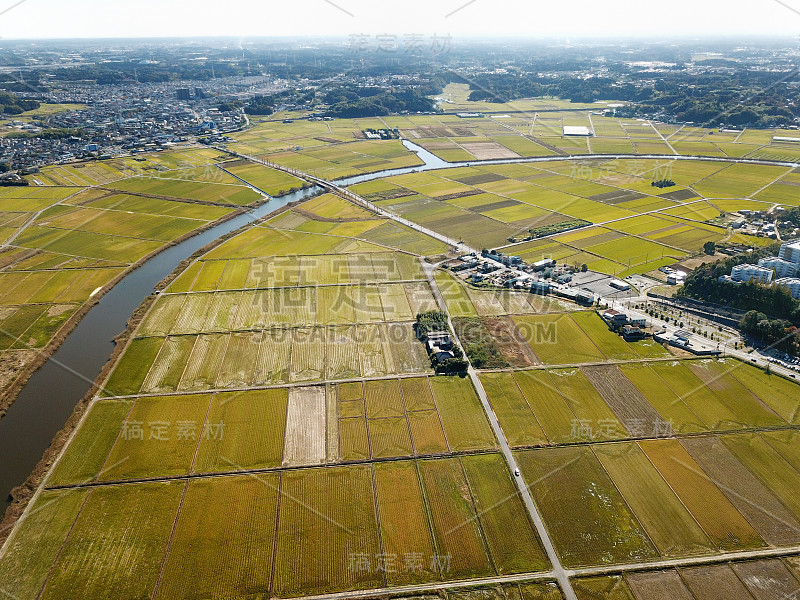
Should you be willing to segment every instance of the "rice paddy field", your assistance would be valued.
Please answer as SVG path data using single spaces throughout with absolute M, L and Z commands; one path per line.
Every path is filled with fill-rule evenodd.
M 479 165 L 395 176 L 352 186 L 354 191 L 383 208 L 477 248 L 501 247 L 531 263 L 546 258 L 621 277 L 652 271 L 661 266 L 678 262 L 701 251 L 704 243 L 734 240 L 731 232 L 717 224 L 718 216 L 740 209 L 771 209 L 774 205 L 795 206 L 792 168 L 785 167 L 660 159 L 597 160 L 496 165 Z M 535 231 L 578 220 L 590 223 L 578 231 L 547 235 L 543 239 L 514 243 Z M 651 187 L 653 180 L 670 178 L 678 185 L 666 191 Z
M 10 384 L 36 357 L 35 350 L 46 348 L 75 313 L 94 296 L 139 261 L 177 239 L 202 229 L 232 213 L 231 208 L 152 197 L 132 185 L 130 194 L 122 194 L 110 189 L 94 187 L 80 187 L 74 182 L 75 187 L 33 185 L 20 188 L 3 188 L 0 192 L 0 231 L 5 232 L 5 243 L 0 253 L 0 350 L 9 351 L 3 362 L 3 379 Z
M 599 114 L 608 108 L 608 103 L 581 104 L 550 98 L 522 99 L 503 103 L 467 101 L 470 92 L 469 85 L 452 83 L 438 96 L 440 108 L 450 114 L 418 115 L 384 118 L 386 124 L 400 129 L 402 135 L 449 162 L 467 162 L 505 158 L 568 155 L 590 155 L 617 154 L 746 158 L 796 162 L 800 156 L 796 142 L 777 141 L 773 138 L 797 138 L 797 131 L 775 129 L 765 130 L 724 131 L 712 128 L 672 125 L 641 119 L 620 118 Z M 585 126 L 594 134 L 590 138 L 564 135 L 564 126 Z M 452 112 L 481 113 L 483 118 L 463 119 Z
M 423 260 L 448 252 L 445 244 L 330 195 L 322 195 L 254 224 L 197 258 L 153 301 L 0 555 L 0 591 L 14 598 L 132 598 L 291 598 L 342 592 L 394 598 L 404 585 L 403 597 L 467 600 L 560 600 L 563 596 L 539 534 L 546 531 L 579 599 L 791 598 L 800 587 L 800 562 L 790 557 L 800 546 L 800 390 L 796 383 L 731 359 L 688 359 L 651 342 L 627 342 L 609 330 L 597 314 L 555 299 L 465 286 L 441 269 L 429 281 Z M 731 164 L 724 158 L 779 150 L 748 132 L 735 136 L 585 114 L 555 99 L 497 107 L 509 117 L 465 120 L 443 115 L 386 118 L 384 123 L 450 161 L 608 152 L 666 154 L 667 158 L 473 166 L 391 177 L 354 186 L 353 190 L 387 210 L 479 248 L 501 246 L 535 228 L 582 219 L 593 225 L 510 247 L 529 262 L 546 256 L 622 277 L 678 261 L 731 234 L 708 222 L 739 207 L 793 205 L 794 174 L 782 167 Z M 11 365 L 28 359 L 97 289 L 151 251 L 261 197 L 237 176 L 274 195 L 303 184 L 288 175 L 219 156 L 214 150 L 186 149 L 139 158 L 46 168 L 27 189 L 0 192 L 0 232 L 13 242 L 0 252 L 0 356 Z M 282 123 L 264 120 L 236 136 L 232 149 L 330 178 L 419 163 L 399 142 L 366 142 L 359 134 L 380 120 Z M 437 288 L 461 342 L 492 340 L 507 367 L 478 370 L 476 378 L 435 376 L 413 326 L 418 312 L 438 309 Z M 598 134 L 590 139 L 564 138 L 562 126 L 587 124 Z M 538 531 L 515 480 L 525 484 L 544 525 Z M 671 160 L 677 152 L 713 154 L 718 163 Z M 456 107 L 466 103 L 465 89 L 449 85 L 448 98 Z M 521 471 L 517 477 L 501 452 L 507 442 Z M 650 183 L 667 176 L 678 184 L 664 193 Z M 642 570 L 642 563 L 673 559 L 668 568 Z
M 800 441 L 796 423 L 800 400 L 798 384 L 732 359 L 676 359 L 658 345 L 640 346 L 641 342 L 628 343 L 610 332 L 597 314 L 586 311 L 477 319 L 486 327 L 516 327 L 500 341 L 501 351 L 509 358 L 510 368 L 481 371 L 480 379 L 508 442 L 512 448 L 563 565 L 576 571 L 598 565 L 632 564 L 672 558 L 711 557 L 725 553 L 794 547 L 800 540 L 800 511 L 792 491 L 800 478 L 800 464 L 793 445 Z M 726 574 L 729 590 L 750 588 L 725 570 L 733 565 L 723 563 L 702 568 L 686 566 L 670 572 L 626 573 L 615 577 L 578 578 L 572 581 L 579 598 L 663 598 L 667 590 L 685 598 L 746 597 L 709 595 L 714 584 L 699 574 L 705 569 Z M 787 589 L 800 589 L 794 574 Z M 666 588 L 659 577 L 675 578 Z M 512 363 L 512 357 L 527 357 L 527 361 Z M 771 564 L 777 568 L 784 563 L 777 557 Z M 527 355 L 519 348 L 527 343 Z

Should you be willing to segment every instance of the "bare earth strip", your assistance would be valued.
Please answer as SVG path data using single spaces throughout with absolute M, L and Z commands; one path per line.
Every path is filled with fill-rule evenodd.
M 666 599 L 677 600 L 694 600 L 692 595 L 687 589 L 676 571 L 663 571 L 659 572 L 633 574 L 626 577 L 627 582 L 638 600 L 662 600 Z
M 296 466 L 322 464 L 326 461 L 326 395 L 324 387 L 307 387 L 289 389 L 288 411 L 284 455 L 284 466 Z
M 741 581 L 728 565 L 711 565 L 681 569 L 681 576 L 695 597 L 702 598 L 706 600 L 732 600 L 745 599 L 750 600 L 751 596 Z
M 584 367 L 582 371 L 612 410 L 620 421 L 625 425 L 633 437 L 662 435 L 672 429 L 633 384 L 628 380 L 617 366 L 602 366 L 600 367 Z

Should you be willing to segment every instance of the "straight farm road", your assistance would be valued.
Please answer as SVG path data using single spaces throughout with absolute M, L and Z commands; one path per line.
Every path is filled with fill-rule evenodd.
M 572 588 L 567 572 L 561 563 L 542 518 L 530 494 L 529 487 L 526 483 L 516 462 L 505 434 L 501 427 L 483 386 L 474 367 L 470 364 L 468 370 L 469 376 L 477 392 L 495 435 L 500 445 L 505 459 L 521 497 L 538 534 L 552 567 L 552 574 L 559 583 L 565 596 L 566 600 L 577 600 L 577 596 Z M 434 277 L 435 265 L 423 263 L 424 269 L 433 292 L 440 309 L 448 315 L 448 322 L 454 339 L 458 346 L 464 348 L 457 336 L 445 303 Z

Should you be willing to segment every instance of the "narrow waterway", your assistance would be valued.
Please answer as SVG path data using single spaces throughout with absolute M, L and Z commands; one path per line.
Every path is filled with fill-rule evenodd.
M 220 224 L 163 251 L 126 276 L 90 310 L 57 351 L 31 378 L 5 416 L 0 421 L 0 496 L 3 500 L 0 512 L 9 505 L 9 494 L 14 487 L 24 482 L 36 465 L 56 433 L 62 429 L 77 404 L 86 394 L 108 360 L 114 348 L 113 339 L 124 330 L 131 315 L 160 281 L 175 269 L 177 265 L 205 245 L 289 203 L 307 198 L 320 192 L 320 188 L 314 187 L 278 198 L 271 199 L 257 209 Z
M 126 276 L 90 310 L 51 358 L 33 375 L 0 423 L 0 515 L 8 506 L 12 489 L 23 483 L 31 473 L 56 434 L 62 429 L 78 403 L 90 389 L 114 350 L 114 338 L 124 330 L 130 317 L 160 281 L 197 250 L 223 236 L 290 203 L 308 198 L 321 192 L 320 187 L 313 187 L 270 200 L 258 208 L 218 225 L 163 251 Z M 451 166 L 415 144 L 406 143 L 410 150 L 419 152 L 425 166 L 392 170 L 344 179 L 337 183 L 347 185 L 393 175 Z

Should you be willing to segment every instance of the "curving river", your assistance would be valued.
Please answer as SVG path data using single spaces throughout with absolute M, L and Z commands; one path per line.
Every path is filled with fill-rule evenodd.
M 78 403 L 88 392 L 114 350 L 113 339 L 125 329 L 132 314 L 153 291 L 156 285 L 197 250 L 219 238 L 290 203 L 309 198 L 323 191 L 320 187 L 316 186 L 270 200 L 258 208 L 213 227 L 163 251 L 126 276 L 93 307 L 58 349 L 30 379 L 0 422 L 0 517 L 10 503 L 10 492 L 27 479 L 56 435 L 64 426 Z M 408 143 L 407 147 L 418 152 L 425 165 L 412 168 L 390 170 L 342 179 L 338 183 L 347 185 L 393 175 L 452 166 L 418 146 Z
M 313 187 L 277 198 L 272 198 L 260 207 L 207 230 L 163 251 L 126 276 L 92 308 L 54 354 L 31 378 L 0 422 L 0 517 L 10 503 L 9 494 L 13 488 L 23 483 L 35 467 L 57 433 L 62 429 L 78 403 L 89 391 L 115 348 L 113 339 L 125 329 L 132 314 L 153 291 L 157 284 L 197 250 L 223 236 L 290 203 L 308 198 L 321 192 L 321 187 Z M 530 159 L 506 159 L 475 162 L 447 163 L 411 141 L 403 140 L 405 147 L 418 154 L 424 165 L 414 167 L 388 170 L 336 180 L 338 185 L 347 186 L 384 177 L 414 172 L 472 165 L 505 164 L 587 159 L 650 158 L 689 160 L 712 160 L 798 167 L 794 163 L 697 157 L 622 155 L 602 156 L 539 157 Z

